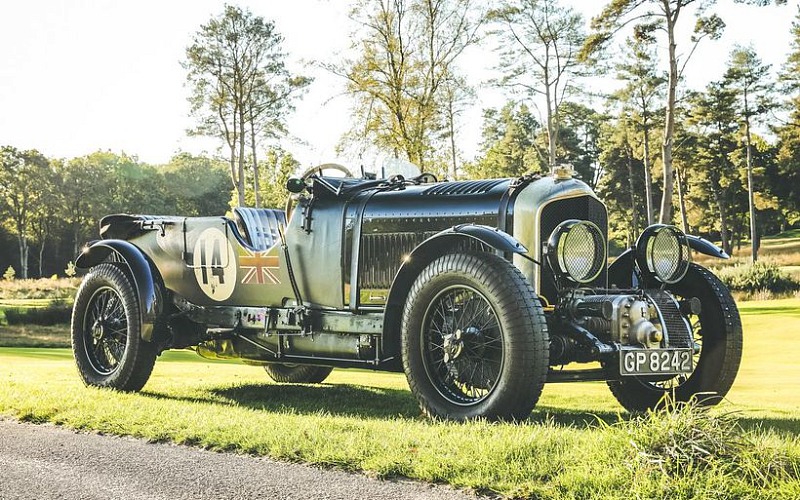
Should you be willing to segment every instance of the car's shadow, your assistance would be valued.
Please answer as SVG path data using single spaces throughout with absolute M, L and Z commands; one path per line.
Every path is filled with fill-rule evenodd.
M 254 383 L 209 389 L 207 396 L 183 397 L 153 392 L 142 392 L 148 397 L 235 406 L 267 412 L 302 414 L 310 415 L 323 413 L 328 415 L 354 417 L 365 419 L 412 419 L 423 418 L 417 402 L 408 390 L 383 388 L 346 384 L 299 385 L 295 384 Z M 557 425 L 578 428 L 592 428 L 605 424 L 612 425 L 635 417 L 626 412 L 582 410 L 539 404 L 525 423 L 551 422 Z M 739 414 L 735 416 L 744 430 L 764 429 L 800 436 L 800 418 L 764 418 Z
M 232 405 L 255 410 L 271 412 L 290 412 L 296 414 L 316 414 L 323 413 L 335 416 L 344 416 L 371 419 L 422 418 L 418 403 L 408 390 L 383 388 L 346 384 L 299 385 L 293 384 L 253 383 L 210 389 L 206 397 L 181 397 L 163 393 L 143 392 L 147 396 L 162 399 L 171 399 L 222 405 Z M 616 412 L 568 410 L 539 404 L 526 422 L 552 422 L 559 425 L 584 428 L 597 426 L 599 421 L 611 424 L 627 417 Z

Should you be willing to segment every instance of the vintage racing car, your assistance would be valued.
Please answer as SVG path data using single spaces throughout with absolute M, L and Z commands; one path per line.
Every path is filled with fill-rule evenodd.
M 289 181 L 286 188 L 294 193 L 286 210 L 235 208 L 231 217 L 111 215 L 101 220 L 101 240 L 89 243 L 75 263 L 88 270 L 75 299 L 71 329 L 75 360 L 84 383 L 130 391 L 140 390 L 149 379 L 156 357 L 166 349 L 190 348 L 205 358 L 234 358 L 263 367 L 275 381 L 286 383 L 321 383 L 336 366 L 405 372 L 411 390 L 425 415 L 449 419 L 525 419 L 533 409 L 546 382 L 606 381 L 617 400 L 631 412 L 658 407 L 667 393 L 677 402 L 697 398 L 710 405 L 724 397 L 736 377 L 742 350 L 742 328 L 737 308 L 725 286 L 708 270 L 690 261 L 690 249 L 723 258 L 728 256 L 713 244 L 668 225 L 649 226 L 633 246 L 607 265 L 607 209 L 591 189 L 562 166 L 549 175 L 502 179 L 438 182 L 431 174 L 353 177 L 343 166 L 328 164 Z

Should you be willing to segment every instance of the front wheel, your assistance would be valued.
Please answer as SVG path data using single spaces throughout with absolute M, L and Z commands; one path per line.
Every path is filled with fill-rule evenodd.
M 424 413 L 430 417 L 457 420 L 484 418 L 492 420 L 519 420 L 527 417 L 537 402 L 546 379 L 549 353 L 546 321 L 539 301 L 525 277 L 509 262 L 492 253 L 475 254 L 447 254 L 435 260 L 422 271 L 413 285 L 406 301 L 402 323 L 402 355 L 404 368 L 410 388 Z
M 680 375 L 663 380 L 653 381 L 637 377 L 624 377 L 620 380 L 608 382 L 612 394 L 630 412 L 641 412 L 656 408 L 665 403 L 665 395 L 669 395 L 675 403 L 695 400 L 702 405 L 714 405 L 721 401 L 731 388 L 738 371 L 742 354 L 743 335 L 741 322 L 737 307 L 727 288 L 711 271 L 692 263 L 684 279 L 668 288 L 677 299 L 699 298 L 701 306 L 699 315 L 685 316 L 692 328 L 694 341 L 700 352 L 695 355 L 693 372 L 688 375 Z
M 76 295 L 71 322 L 72 349 L 80 376 L 86 385 L 105 387 L 126 391 L 138 391 L 145 385 L 153 369 L 156 357 L 155 346 L 141 338 L 139 308 L 135 290 L 130 280 L 119 267 L 105 262 L 93 268 L 85 277 Z
M 282 364 L 275 363 L 263 366 L 267 373 L 275 382 L 284 383 L 300 383 L 315 384 L 322 383 L 332 371 L 333 367 L 304 365 Z

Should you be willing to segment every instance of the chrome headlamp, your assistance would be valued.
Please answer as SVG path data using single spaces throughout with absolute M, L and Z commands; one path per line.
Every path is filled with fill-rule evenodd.
M 671 284 L 679 282 L 685 275 L 688 270 L 690 259 L 690 253 L 687 238 L 681 230 L 674 226 L 658 224 L 647 227 L 636 242 L 636 259 L 639 269 L 644 273 L 653 277 L 662 283 Z
M 572 219 L 563 222 L 556 227 L 548 240 L 547 249 L 547 255 L 549 264 L 555 274 L 581 284 L 589 283 L 599 276 L 605 266 L 606 258 L 606 243 L 600 229 L 593 222 Z

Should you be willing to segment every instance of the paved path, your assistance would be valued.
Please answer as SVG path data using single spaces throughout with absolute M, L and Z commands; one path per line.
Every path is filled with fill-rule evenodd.
M 54 426 L 26 424 L 0 419 L 0 500 L 57 499 L 105 500 L 206 499 L 389 499 L 476 500 L 475 496 L 444 487 L 408 481 L 383 481 L 360 475 L 227 453 L 216 453 L 190 447 L 165 444 L 151 444 L 141 440 L 75 432 Z

